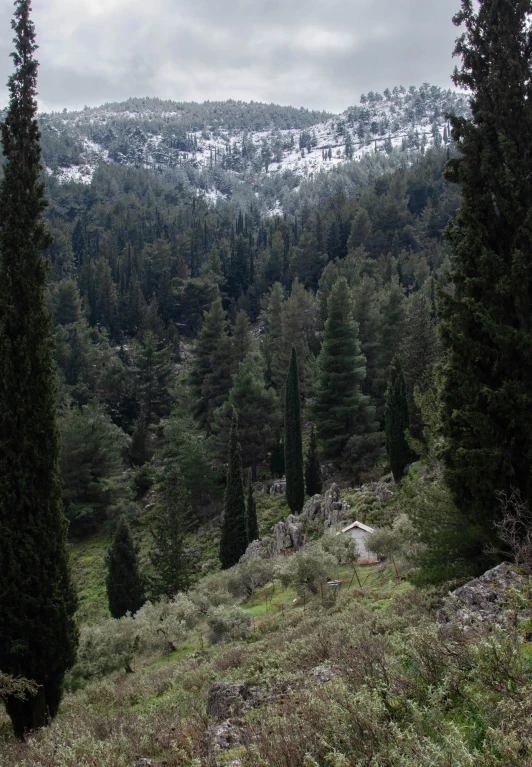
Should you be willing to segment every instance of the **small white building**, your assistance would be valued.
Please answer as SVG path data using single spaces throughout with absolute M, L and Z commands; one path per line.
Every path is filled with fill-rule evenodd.
M 360 522 L 355 521 L 337 533 L 337 535 L 349 535 L 356 543 L 359 554 L 359 558 L 358 562 L 361 564 L 371 564 L 379 562 L 378 556 L 368 550 L 366 543 L 367 536 L 374 531 L 372 528 Z

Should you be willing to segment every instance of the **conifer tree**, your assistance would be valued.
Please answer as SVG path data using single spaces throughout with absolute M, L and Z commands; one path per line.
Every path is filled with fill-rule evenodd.
M 394 480 L 397 482 L 402 478 L 405 467 L 412 461 L 412 453 L 406 438 L 405 433 L 410 425 L 407 392 L 401 363 L 399 358 L 395 357 L 390 367 L 390 376 L 385 401 L 385 422 L 386 448 Z
M 284 438 L 286 483 L 286 496 L 288 505 L 292 512 L 299 513 L 303 508 L 305 495 L 304 484 L 301 421 L 298 367 L 296 349 L 292 346 L 292 353 L 287 377 L 285 393 L 285 434 Z
M 410 419 L 410 431 L 415 438 L 421 440 L 423 436 L 423 420 L 414 399 L 414 393 L 417 388 L 421 393 L 434 385 L 433 370 L 441 351 L 436 325 L 431 316 L 431 306 L 429 300 L 422 291 L 417 291 L 410 296 L 408 303 L 405 332 L 401 346 L 401 355 Z
M 445 233 L 452 249 L 454 294 L 440 294 L 440 315 L 442 319 L 442 340 L 447 353 L 441 379 L 441 409 L 445 478 L 462 517 L 463 558 L 471 570 L 481 570 L 487 563 L 483 552 L 494 533 L 493 524 L 501 513 L 497 492 L 519 490 L 524 503 L 532 499 L 532 274 L 532 153 L 532 48 L 530 44 L 530 19 L 532 11 L 531 0 L 484 0 L 479 5 L 462 0 L 462 10 L 453 18 L 456 25 L 465 25 L 465 31 L 457 41 L 455 54 L 462 57 L 462 70 L 454 70 L 454 84 L 471 91 L 472 120 L 451 116 L 452 136 L 461 154 L 447 164 L 446 179 L 461 186 L 462 200 L 456 222 L 449 225 Z
M 285 473 L 284 446 L 281 435 L 278 435 L 274 445 L 270 454 L 270 458 L 269 462 L 270 472 L 273 477 L 282 477 Z
M 172 597 L 179 591 L 186 591 L 190 584 L 192 563 L 186 549 L 186 540 L 190 527 L 190 495 L 185 486 L 178 466 L 174 463 L 164 474 L 160 484 L 160 500 L 156 509 L 152 531 L 153 543 L 151 558 L 155 572 L 153 590 L 155 595 Z
M 250 543 L 259 539 L 259 529 L 258 524 L 256 502 L 254 496 L 252 483 L 250 478 L 249 486 L 248 490 L 247 511 L 248 535 L 248 542 Z
M 125 517 L 121 517 L 115 532 L 112 544 L 107 555 L 108 573 L 106 579 L 106 587 L 109 609 L 113 618 L 121 618 L 128 612 L 135 614 L 144 603 L 144 581 L 139 568 L 137 549 L 133 540 L 130 529 Z
M 248 530 L 242 473 L 241 454 L 238 431 L 238 418 L 236 410 L 234 410 L 229 441 L 229 457 L 221 534 L 219 557 L 224 570 L 236 564 L 245 552 L 248 544 Z
M 252 481 L 256 481 L 257 467 L 261 461 L 265 460 L 272 442 L 273 434 L 278 423 L 277 398 L 272 390 L 266 388 L 264 378 L 264 363 L 259 351 L 251 351 L 239 365 L 237 371 L 233 376 L 233 386 L 230 392 L 228 401 L 214 412 L 212 430 L 218 444 L 218 455 L 225 456 L 231 427 L 233 408 L 237 411 L 239 419 L 239 439 L 243 453 L 243 467 L 252 469 Z
M 231 370 L 232 344 L 227 331 L 227 321 L 226 314 L 223 309 L 221 297 L 217 297 L 204 316 L 204 321 L 198 336 L 195 346 L 196 355 L 191 366 L 189 378 L 194 405 L 193 412 L 200 426 L 210 430 L 213 411 L 226 401 L 231 385 Z
M 312 425 L 310 440 L 305 466 L 305 479 L 306 491 L 308 495 L 313 496 L 322 492 L 323 484 L 320 459 L 318 449 L 316 431 L 314 425 Z
M 265 328 L 264 344 L 263 345 L 266 364 L 266 374 L 268 383 L 273 382 L 273 372 L 275 361 L 282 343 L 282 309 L 285 298 L 283 288 L 280 282 L 275 282 L 270 290 L 266 300 L 266 305 L 261 314 L 261 321 Z
M 0 360 L 0 667 L 6 674 L 28 678 L 40 685 L 36 695 L 22 701 L 8 695 L 6 706 L 17 735 L 43 725 L 58 712 L 64 674 L 76 660 L 77 632 L 74 617 L 76 598 L 70 575 L 58 463 L 59 443 L 55 415 L 54 367 L 52 359 L 51 320 L 45 302 L 46 264 L 42 254 L 52 241 L 41 216 L 45 207 L 44 184 L 40 182 L 41 164 L 40 134 L 36 118 L 36 84 L 38 64 L 34 58 L 35 36 L 30 0 L 18 0 L 12 25 L 15 32 L 14 74 L 9 78 L 10 104 L 1 131 L 5 164 L 0 189 Z
M 319 373 L 316 396 L 310 406 L 324 455 L 328 458 L 339 459 L 351 436 L 358 430 L 364 432 L 368 430 L 367 424 L 371 417 L 369 402 L 369 397 L 361 394 L 360 385 L 365 376 L 365 357 L 361 355 L 358 340 L 358 328 L 353 318 L 353 307 L 346 278 L 340 278 L 333 287 L 328 303 L 328 316 L 324 331 L 322 348 L 318 359 Z
M 235 322 L 232 328 L 231 345 L 231 357 L 234 371 L 238 370 L 238 365 L 244 360 L 253 347 L 253 338 L 251 332 L 251 326 L 248 315 L 245 310 L 240 310 L 237 315 Z

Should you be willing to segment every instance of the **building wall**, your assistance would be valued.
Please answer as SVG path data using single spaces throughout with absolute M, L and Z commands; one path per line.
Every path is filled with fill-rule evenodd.
M 367 549 L 366 544 L 367 532 L 358 528 L 353 528 L 344 534 L 350 535 L 353 540 L 355 540 L 359 554 L 360 560 L 378 561 L 378 557 Z

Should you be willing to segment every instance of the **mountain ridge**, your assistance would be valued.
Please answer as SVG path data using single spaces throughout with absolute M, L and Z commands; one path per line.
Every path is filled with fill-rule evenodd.
M 198 186 L 207 199 L 213 201 L 228 195 L 216 177 L 217 171 L 227 171 L 239 180 L 259 182 L 261 178 L 289 173 L 304 180 L 370 154 L 391 153 L 395 150 L 421 152 L 451 140 L 446 115 L 450 112 L 468 116 L 469 108 L 466 94 L 425 84 L 419 87 L 386 89 L 383 94 L 371 92 L 362 95 L 360 105 L 349 107 L 339 115 L 280 105 L 229 100 L 225 102 L 178 102 L 154 98 L 134 99 L 76 111 L 40 115 L 45 162 L 48 174 L 61 182 L 90 183 L 96 168 L 103 162 L 143 168 L 163 174 L 182 169 L 187 173 L 198 171 L 204 176 Z

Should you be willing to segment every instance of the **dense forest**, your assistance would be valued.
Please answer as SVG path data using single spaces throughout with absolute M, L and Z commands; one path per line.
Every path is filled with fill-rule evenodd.
M 450 150 L 434 148 L 409 168 L 389 172 L 360 188 L 358 196 L 334 195 L 294 216 L 261 218 L 255 210 L 239 210 L 224 202 L 214 207 L 143 170 L 101 166 L 90 186 L 49 184 L 50 205 L 46 213 L 55 241 L 47 253 L 50 263 L 49 304 L 54 316 L 65 502 L 72 536 L 93 529 L 123 506 L 140 501 L 134 483 L 159 472 L 170 449 L 186 456 L 194 445 L 195 459 L 181 468 L 198 516 L 216 512 L 223 481 L 230 405 L 240 413 L 245 468 L 252 468 L 253 478 L 269 476 L 270 458 L 281 435 L 284 387 L 292 346 L 298 352 L 304 424 L 313 422 L 308 405 L 319 393 L 319 363 L 332 288 L 339 278 L 346 278 L 357 346 L 359 405 L 342 449 L 327 455 L 352 483 L 369 478 L 384 457 L 384 408 L 389 364 L 400 349 L 405 350 L 404 373 L 412 408 L 415 387 L 430 387 L 432 369 L 440 353 L 436 330 L 436 288 L 447 284 L 448 253 L 441 231 L 458 206 L 459 191 L 441 176 Z M 423 418 L 417 414 L 416 437 L 422 440 Z
M 16 0 L 10 102 L 2 120 L 3 172 L 0 182 L 0 675 L 0 742 L 8 767 L 302 767 L 530 766 L 532 515 L 531 277 L 532 3 L 464 0 L 454 23 L 466 29 L 455 45 L 462 62 L 452 80 L 470 96 L 429 86 L 366 94 L 341 117 L 289 107 L 229 101 L 197 104 L 141 99 L 37 119 L 35 37 L 30 0 Z M 149 142 L 160 134 L 173 154 L 146 162 Z M 213 136 L 227 146 L 203 164 L 197 159 Z M 89 170 L 75 181 L 60 171 L 83 162 Z M 300 162 L 314 153 L 322 163 L 315 174 Z

